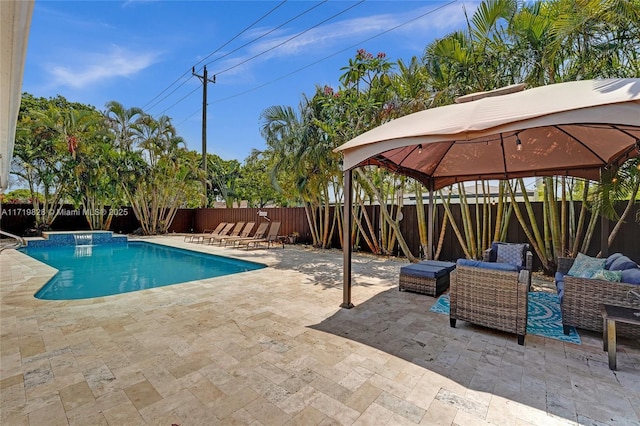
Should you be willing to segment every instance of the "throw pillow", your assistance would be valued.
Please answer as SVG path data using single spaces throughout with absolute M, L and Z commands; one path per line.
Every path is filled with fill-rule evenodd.
M 582 278 L 591 278 L 597 271 L 605 268 L 606 259 L 602 259 L 590 257 L 585 255 L 579 252 L 572 266 L 566 275 Z
M 610 267 L 610 270 L 618 270 L 618 271 L 637 268 L 638 266 L 635 262 L 626 256 L 621 256 L 614 260 Z
M 635 284 L 640 285 L 640 268 L 637 268 L 633 269 L 629 269 L 621 271 L 622 276 L 621 281 L 621 282 L 631 284 Z
M 611 271 L 604 269 L 602 269 L 595 272 L 591 278 L 601 280 L 613 282 L 620 282 L 622 277 L 622 271 Z
M 496 262 L 501 263 L 507 263 L 518 267 L 519 268 L 523 266 L 523 253 L 525 245 L 523 244 L 498 244 Z
M 610 270 L 611 268 L 612 263 L 617 259 L 624 255 L 621 253 L 614 253 L 607 257 L 605 264 L 605 269 L 606 269 Z

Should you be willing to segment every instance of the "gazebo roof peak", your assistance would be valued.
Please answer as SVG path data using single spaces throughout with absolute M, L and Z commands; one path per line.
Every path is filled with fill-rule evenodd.
M 526 83 L 518 83 L 488 91 L 478 92 L 473 93 L 461 96 L 455 99 L 455 103 L 464 103 L 473 101 L 489 97 L 499 96 L 518 92 L 523 91 L 526 87 Z

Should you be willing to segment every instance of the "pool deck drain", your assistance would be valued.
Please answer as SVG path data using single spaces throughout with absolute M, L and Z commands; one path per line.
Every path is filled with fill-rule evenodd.
M 247 251 L 184 243 L 181 236 L 149 238 L 153 242 L 265 263 L 271 267 L 242 274 L 88 300 L 68 301 L 40 301 L 32 296 L 52 275 L 53 269 L 12 249 L 0 253 L 0 398 L 0 424 L 59 425 L 115 425 L 156 424 L 161 425 L 266 424 L 391 424 L 640 424 L 640 342 L 619 341 L 618 372 L 609 371 L 600 335 L 581 331 L 582 346 L 528 335 L 524 346 L 517 346 L 514 336 L 465 324 L 450 329 L 447 316 L 428 312 L 435 298 L 396 290 L 401 261 L 354 254 L 353 310 L 339 309 L 342 299 L 342 252 L 295 248 Z

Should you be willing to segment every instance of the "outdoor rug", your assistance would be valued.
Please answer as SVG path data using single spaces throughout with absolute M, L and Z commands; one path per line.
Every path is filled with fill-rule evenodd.
M 558 295 L 545 292 L 529 292 L 528 299 L 528 314 L 527 333 L 555 339 L 576 344 L 581 344 L 581 338 L 573 326 L 568 336 L 563 333 L 562 319 L 560 305 Z M 449 314 L 449 295 L 446 294 L 439 297 L 430 310 L 432 312 L 444 314 Z

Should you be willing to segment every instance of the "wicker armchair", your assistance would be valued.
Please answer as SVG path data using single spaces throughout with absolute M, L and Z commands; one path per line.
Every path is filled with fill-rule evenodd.
M 523 345 L 526 332 L 528 306 L 528 294 L 530 279 L 530 272 L 526 269 L 519 271 L 504 271 L 468 266 L 458 265 L 455 271 L 451 272 L 450 295 L 450 325 L 454 328 L 458 319 L 491 328 L 507 332 L 518 334 L 518 344 Z
M 561 305 L 564 333 L 569 334 L 570 326 L 598 332 L 603 332 L 603 321 L 600 309 L 603 304 L 633 307 L 640 307 L 637 303 L 632 303 L 628 297 L 629 290 L 640 290 L 638 285 L 587 278 L 581 278 L 565 275 L 564 280 L 564 294 L 562 298 Z M 640 339 L 640 327 L 624 324 L 617 324 L 617 335 Z M 558 258 L 558 272 L 565 274 L 569 271 L 575 259 L 571 258 Z

